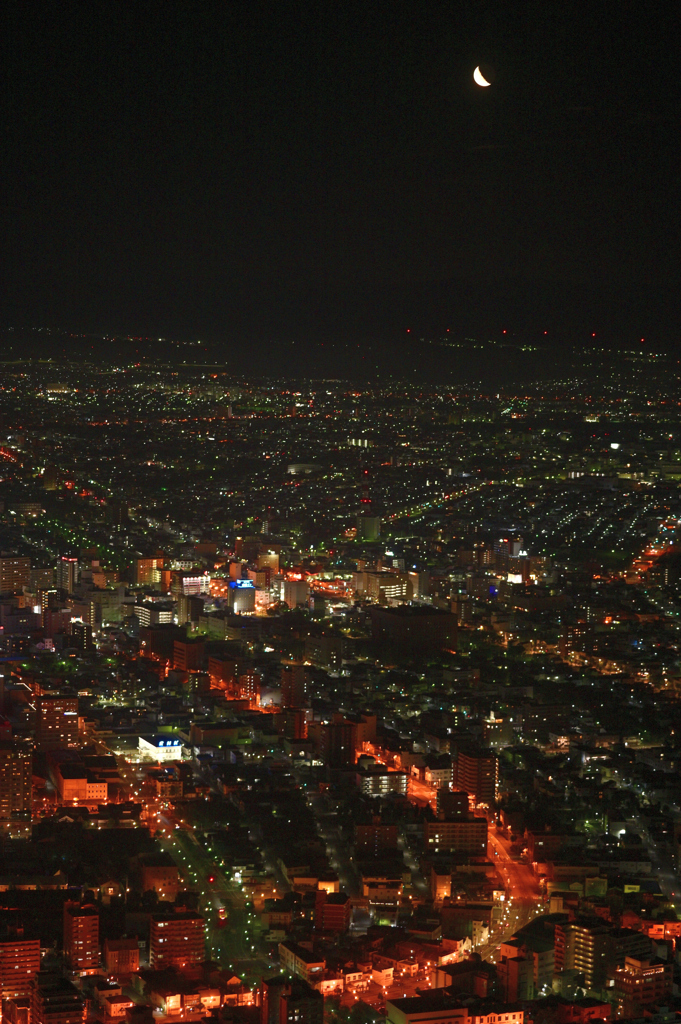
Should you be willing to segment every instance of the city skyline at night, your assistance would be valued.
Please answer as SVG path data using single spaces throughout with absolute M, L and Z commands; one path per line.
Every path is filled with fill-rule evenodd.
M 269 2 L 9 3 L 4 5 L 5 130 L 2 315 L 0 319 L 0 1002 L 6 1024 L 681 1024 L 681 348 L 679 344 L 679 18 L 674 4 L 599 2 Z

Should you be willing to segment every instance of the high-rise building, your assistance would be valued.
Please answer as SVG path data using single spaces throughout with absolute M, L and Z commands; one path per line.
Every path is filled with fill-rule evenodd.
M 0 923 L 0 996 L 3 1000 L 30 996 L 33 981 L 40 968 L 40 939 L 27 937 L 22 924 L 16 920 Z
M 205 644 L 203 637 L 194 637 L 196 638 L 175 639 L 173 646 L 173 667 L 178 670 L 185 671 L 196 671 L 201 669 L 204 660 Z
M 260 696 L 261 678 L 259 673 L 255 671 L 250 671 L 240 675 L 238 679 L 238 697 L 242 700 L 248 700 L 251 707 L 255 708 L 259 706 L 260 702 Z
M 99 914 L 95 905 L 73 902 L 64 903 L 64 955 L 72 971 L 82 976 L 98 973 L 100 964 L 99 937 Z
M 283 708 L 302 707 L 309 705 L 310 687 L 310 678 L 304 665 L 300 663 L 284 663 L 281 667 L 281 688 L 282 692 L 281 703 Z
M 31 1024 L 31 996 L 25 996 L 11 997 L 3 1001 L 2 1012 L 2 1017 L 4 1024 Z
M 178 597 L 177 610 L 177 617 L 180 624 L 190 623 L 193 624 L 198 624 L 200 617 L 204 611 L 204 602 L 202 598 L 198 596 L 180 594 Z
M 453 776 L 454 788 L 466 791 L 473 799 L 476 804 L 483 804 L 492 805 L 496 798 L 498 783 L 498 759 L 492 751 L 483 748 L 477 749 L 471 748 L 467 750 L 459 750 L 454 765 Z
M 380 604 L 386 605 L 393 601 L 404 601 L 412 599 L 412 581 L 407 573 L 390 570 L 365 573 L 365 594 Z
M 106 519 L 112 526 L 115 532 L 121 532 L 125 530 L 129 524 L 129 506 L 127 501 L 121 499 L 111 498 L 108 503 L 106 513 Z
M 300 605 L 307 606 L 309 598 L 310 587 L 308 582 L 303 580 L 285 580 L 282 589 L 282 600 L 286 603 L 289 608 L 294 609 Z
M 44 489 L 50 491 L 56 491 L 58 484 L 58 468 L 51 464 L 45 466 L 42 476 L 42 484 Z
M 466 854 L 480 857 L 485 856 L 487 849 L 487 819 L 483 817 L 477 817 L 472 814 L 451 820 L 442 818 L 435 821 L 424 821 L 424 846 L 427 851 L 436 852 L 448 852 Z
M 259 569 L 264 568 L 269 568 L 272 574 L 278 573 L 280 564 L 280 554 L 278 548 L 270 545 L 266 550 L 262 550 L 257 554 L 256 564 Z
M 318 889 L 315 894 L 315 908 L 314 915 L 315 927 L 320 930 L 341 933 L 345 932 L 349 929 L 352 913 L 352 906 L 348 893 L 334 892 L 329 893 L 324 889 Z
M 73 646 L 81 651 L 94 650 L 94 643 L 92 637 L 92 628 L 90 624 L 76 621 L 72 625 L 72 632 Z
M 161 624 L 173 624 L 174 618 L 172 604 L 162 604 L 157 602 L 151 603 L 145 602 L 135 605 L 135 614 L 139 621 L 141 626 L 145 627 L 154 626 Z
M 317 733 L 318 737 L 318 751 L 320 759 L 329 767 L 335 769 L 351 768 L 356 761 L 355 738 L 355 728 L 352 722 L 341 721 L 320 725 Z
M 284 974 L 270 979 L 263 979 L 260 988 L 260 1024 L 323 1024 L 324 1014 L 324 998 L 320 992 L 301 980 L 292 980 Z
M 11 831 L 14 824 L 30 820 L 32 805 L 32 751 L 29 744 L 21 741 L 4 739 L 0 741 L 0 830 Z
M 164 568 L 164 556 L 160 554 L 151 558 L 145 558 L 139 557 L 134 560 L 132 569 L 133 583 L 143 586 L 152 586 L 161 582 L 161 574 Z
M 378 540 L 380 536 L 381 517 L 363 514 L 357 516 L 355 521 L 357 534 L 356 535 L 358 540 L 369 542 L 374 542 Z
M 55 695 L 43 695 L 35 699 L 36 713 L 36 722 L 35 735 L 36 747 L 40 750 L 61 749 L 78 747 L 78 698 Z
M 642 1017 L 648 1014 L 653 1006 L 667 1003 L 672 994 L 673 980 L 673 965 L 656 958 L 648 959 L 633 957 L 626 957 L 624 966 L 613 969 L 610 973 L 611 986 L 614 982 L 614 992 L 617 1003 L 617 1017 Z
M 204 918 L 199 914 L 191 912 L 183 912 L 168 916 L 161 914 L 152 914 L 150 932 L 150 965 L 155 969 L 171 967 L 186 971 L 198 966 L 203 961 L 205 954 L 205 931 Z
M 179 884 L 179 869 L 169 854 L 142 854 L 140 858 L 140 882 L 142 891 L 154 890 L 158 895 L 160 899 L 173 902 L 176 898 Z
M 139 969 L 139 946 L 137 938 L 110 939 L 104 939 L 104 965 L 107 973 L 111 976 L 119 978 L 128 977 Z
M 58 591 L 52 587 L 38 587 L 34 590 L 37 608 L 39 606 L 44 617 L 45 610 L 55 610 L 59 607 Z
M 0 558 L 0 593 L 14 593 L 21 592 L 24 586 L 28 586 L 30 582 L 31 562 L 30 558 L 7 554 L 3 554 Z
M 497 973 L 505 1003 L 513 1003 L 519 1000 L 528 1000 L 534 998 L 534 963 L 533 958 L 522 955 L 520 949 L 521 943 L 516 940 L 511 940 L 502 944 L 497 965 Z
M 85 1000 L 74 985 L 57 973 L 40 971 L 33 984 L 31 1004 L 31 1024 L 84 1024 L 86 1011 Z
M 56 587 L 65 594 L 72 594 L 79 581 L 80 575 L 78 559 L 74 557 L 63 556 L 57 561 L 56 574 Z
M 355 824 L 355 842 L 356 852 L 359 858 L 367 858 L 378 859 L 386 850 L 396 850 L 398 843 L 398 830 L 396 824 L 384 824 L 379 817 L 375 816 L 370 824 Z
M 229 609 L 235 614 L 248 614 L 254 611 L 256 600 L 256 590 L 254 582 L 250 579 L 237 579 L 229 581 L 227 593 L 227 600 Z
M 614 944 L 611 925 L 601 920 L 588 920 L 582 919 L 557 925 L 555 932 L 555 972 L 574 971 L 584 974 L 585 986 L 589 989 L 600 988 L 604 984 L 608 966 L 614 960 Z

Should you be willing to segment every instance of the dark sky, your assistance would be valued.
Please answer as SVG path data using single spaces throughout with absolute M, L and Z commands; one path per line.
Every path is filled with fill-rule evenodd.
M 389 340 L 407 330 L 502 328 L 587 332 L 592 325 L 626 341 L 642 332 L 673 344 L 679 323 L 679 11 L 670 0 L 461 2 L 273 2 L 11 2 L 4 4 L 7 201 L 3 254 L 8 322 L 224 338 L 226 346 L 294 339 L 313 346 L 320 335 Z M 487 91 L 474 86 L 471 72 L 480 61 L 493 66 L 497 78 Z

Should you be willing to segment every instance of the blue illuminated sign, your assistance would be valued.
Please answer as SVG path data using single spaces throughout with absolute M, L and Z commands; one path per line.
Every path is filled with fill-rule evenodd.
M 240 580 L 232 581 L 228 584 L 230 588 L 246 589 L 255 589 L 255 585 L 253 581 L 245 579 Z

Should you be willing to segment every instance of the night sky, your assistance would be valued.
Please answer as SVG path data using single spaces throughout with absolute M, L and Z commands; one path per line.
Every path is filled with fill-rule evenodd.
M 233 353 L 243 344 L 262 355 L 292 341 L 311 351 L 323 339 L 400 344 L 406 333 L 514 330 L 585 339 L 593 328 L 624 345 L 642 333 L 669 346 L 677 343 L 679 316 L 679 59 L 681 36 L 678 4 L 667 2 L 425 2 L 121 3 L 7 3 L 4 7 L 6 206 L 3 252 L 6 323 L 211 338 Z M 471 73 L 480 61 L 495 68 L 495 83 L 486 91 L 474 85 Z

